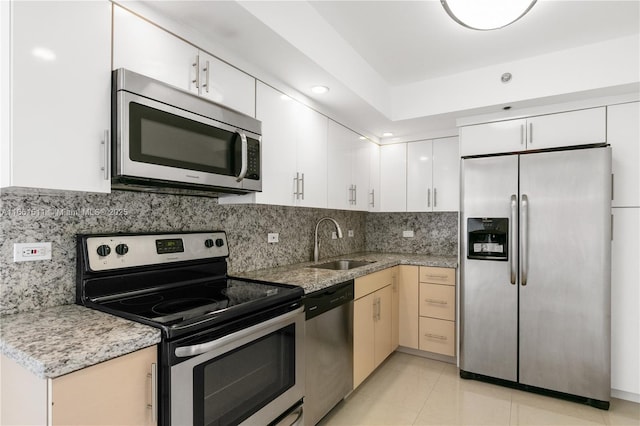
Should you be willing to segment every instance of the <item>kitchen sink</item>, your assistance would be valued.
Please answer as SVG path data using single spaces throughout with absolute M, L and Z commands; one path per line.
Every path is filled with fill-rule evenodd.
M 309 268 L 316 268 L 334 270 L 348 270 L 364 266 L 375 262 L 371 261 L 345 260 L 337 260 L 320 264 L 314 265 L 309 266 Z

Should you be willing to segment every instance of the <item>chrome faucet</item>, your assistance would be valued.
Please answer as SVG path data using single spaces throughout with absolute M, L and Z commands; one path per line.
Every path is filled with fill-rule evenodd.
M 335 219 L 328 217 L 324 217 L 320 219 L 319 219 L 316 225 L 315 230 L 315 234 L 314 257 L 314 261 L 318 261 L 319 255 L 318 227 L 322 221 L 328 220 L 334 223 L 336 227 L 337 231 L 337 234 L 338 238 L 343 238 L 342 230 L 341 229 L 339 225 Z

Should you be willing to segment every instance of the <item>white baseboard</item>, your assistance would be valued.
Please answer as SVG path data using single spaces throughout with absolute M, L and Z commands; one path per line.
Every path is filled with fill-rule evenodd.
M 621 399 L 637 403 L 640 403 L 640 394 L 618 390 L 616 389 L 611 389 L 611 396 L 615 398 Z

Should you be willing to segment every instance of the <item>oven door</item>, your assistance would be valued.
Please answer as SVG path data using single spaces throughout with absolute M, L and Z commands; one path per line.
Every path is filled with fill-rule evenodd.
M 266 425 L 274 421 L 304 397 L 304 314 L 303 307 L 212 341 L 174 348 L 176 357 L 186 359 L 170 367 L 171 385 L 171 424 L 200 426 L 237 424 Z

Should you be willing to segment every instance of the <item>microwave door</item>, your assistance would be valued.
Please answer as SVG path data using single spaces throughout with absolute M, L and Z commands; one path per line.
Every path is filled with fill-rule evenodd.
M 244 181 L 237 181 L 235 168 L 237 132 L 234 127 L 149 99 L 126 92 L 120 91 L 118 95 L 119 108 L 116 153 L 116 171 L 119 176 L 190 184 L 242 189 Z

